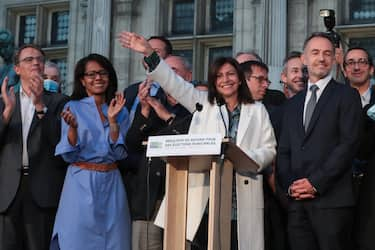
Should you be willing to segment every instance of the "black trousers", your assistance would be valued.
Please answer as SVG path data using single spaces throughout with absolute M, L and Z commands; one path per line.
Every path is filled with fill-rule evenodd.
M 352 231 L 353 225 L 353 208 L 349 207 L 335 208 L 317 208 L 312 202 L 306 201 L 293 201 L 288 213 L 288 229 L 289 243 L 292 250 L 353 250 L 353 244 Z
M 56 209 L 47 208 L 41 208 L 33 201 L 31 192 L 30 191 L 28 176 L 22 176 L 20 185 L 15 199 L 5 213 L 0 213 L 0 250 L 48 250 L 52 234 L 53 227 Z
M 207 249 L 208 235 L 208 215 L 204 214 L 197 232 L 195 237 L 192 243 L 191 244 L 191 250 L 205 250 Z M 238 248 L 238 240 L 237 225 L 237 221 L 232 220 L 231 225 L 231 250 L 237 250 Z

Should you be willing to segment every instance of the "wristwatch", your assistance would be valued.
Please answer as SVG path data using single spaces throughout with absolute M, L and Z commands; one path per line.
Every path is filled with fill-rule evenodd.
M 42 110 L 36 110 L 36 114 L 41 115 L 42 114 L 46 114 L 48 109 L 45 105 Z

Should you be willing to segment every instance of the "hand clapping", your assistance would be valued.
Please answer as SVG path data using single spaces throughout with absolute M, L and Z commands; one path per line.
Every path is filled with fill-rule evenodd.
M 124 106 L 126 101 L 124 97 L 123 93 L 116 93 L 116 96 L 111 101 L 108 108 L 108 117 L 109 123 L 116 123 L 116 120 L 118 115 Z
M 9 92 L 9 94 L 7 90 L 8 82 L 9 81 L 8 77 L 5 77 L 2 84 L 1 88 L 2 98 L 5 106 L 4 108 L 3 115 L 3 119 L 6 124 L 9 120 L 12 114 L 15 107 L 16 100 L 15 97 L 14 88 L 12 87 L 10 87 Z

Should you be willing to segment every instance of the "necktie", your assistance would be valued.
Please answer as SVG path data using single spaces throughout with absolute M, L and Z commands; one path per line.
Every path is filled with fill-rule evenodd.
M 309 90 L 311 91 L 311 96 L 308 103 L 307 104 L 305 112 L 305 124 L 304 122 L 305 131 L 307 131 L 309 124 L 310 121 L 314 110 L 316 105 L 317 99 L 316 93 L 319 88 L 319 87 L 314 84 L 315 85 L 310 86 Z

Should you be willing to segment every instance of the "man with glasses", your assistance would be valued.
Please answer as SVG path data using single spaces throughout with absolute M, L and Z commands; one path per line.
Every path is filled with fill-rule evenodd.
M 356 249 L 363 250 L 372 249 L 375 243 L 373 233 L 375 226 L 375 216 L 372 215 L 375 198 L 373 194 L 375 173 L 374 168 L 375 157 L 373 157 L 374 139 L 375 134 L 374 121 L 367 117 L 366 112 L 375 102 L 375 97 L 374 90 L 370 83 L 370 80 L 374 72 L 374 68 L 372 58 L 366 49 L 360 47 L 351 48 L 345 53 L 343 66 L 345 75 L 349 84 L 358 91 L 360 95 L 363 109 L 364 125 L 361 137 L 361 145 L 359 150 L 353 163 L 353 179 L 355 193 L 358 197 L 358 202 L 357 209 L 355 213 L 356 225 L 354 232 L 356 237 Z
M 362 107 L 370 103 L 370 100 L 372 96 L 372 90 L 370 87 L 370 80 L 374 72 L 374 68 L 373 64 L 372 59 L 368 52 L 363 48 L 355 47 L 357 48 L 350 48 L 346 53 L 344 57 L 344 64 L 343 62 L 344 73 L 350 85 L 358 91 L 361 97 Z
M 284 102 L 285 96 L 280 91 L 268 89 L 268 88 L 271 83 L 268 77 L 268 66 L 260 61 L 245 61 L 240 64 L 241 70 L 244 72 L 247 84 L 254 100 L 262 102 L 265 106 L 269 114 L 270 119 L 274 129 L 276 137 L 278 137 L 282 110 L 280 105 Z M 277 196 L 274 179 L 274 164 L 272 164 L 262 172 L 266 181 L 263 186 L 264 196 L 264 215 L 265 245 L 265 249 L 270 250 L 281 250 L 286 249 L 285 221 L 283 211 Z
M 43 51 L 34 45 L 23 45 L 15 55 L 15 71 L 20 77 L 21 85 L 19 93 L 14 93 L 13 87 L 7 89 L 8 82 L 6 78 L 2 84 L 2 98 L 0 102 L 0 110 L 2 114 L 0 122 L 0 250 L 48 250 L 56 211 L 65 175 L 66 165 L 61 159 L 54 156 L 55 147 L 60 137 L 60 113 L 66 100 L 63 95 L 43 92 L 43 75 L 45 56 Z

